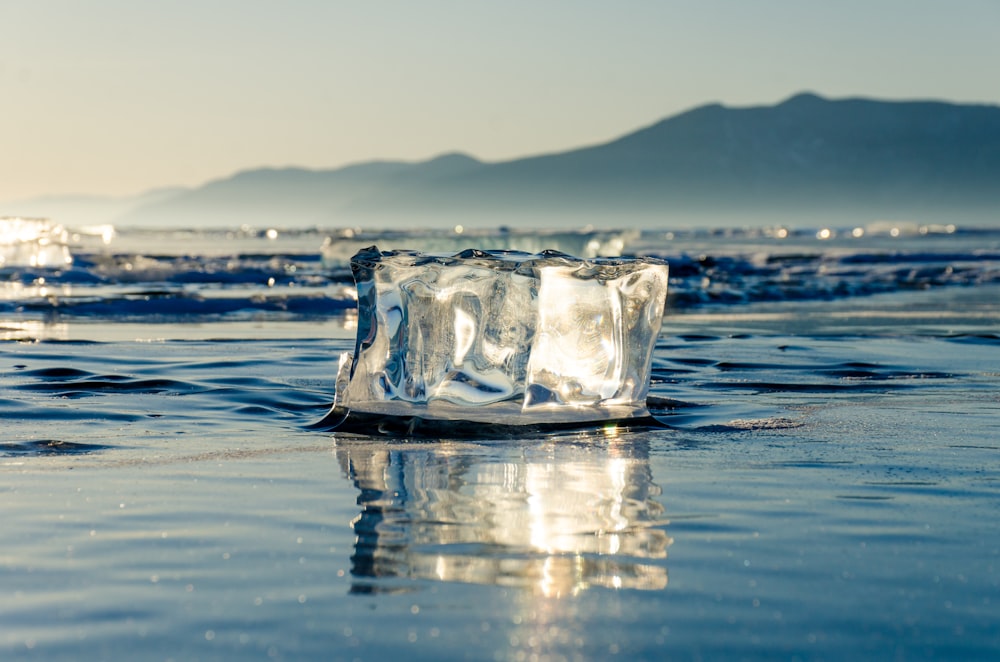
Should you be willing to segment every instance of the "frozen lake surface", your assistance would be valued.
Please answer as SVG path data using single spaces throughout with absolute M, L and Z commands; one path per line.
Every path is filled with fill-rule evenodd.
M 671 296 L 654 355 L 651 395 L 666 403 L 662 429 L 589 427 L 544 435 L 475 439 L 417 439 L 308 430 L 331 404 L 337 355 L 353 348 L 356 322 L 347 274 L 323 254 L 323 232 L 121 233 L 107 244 L 85 235 L 69 245 L 73 266 L 59 270 L 7 265 L 0 274 L 0 488 L 5 510 L 0 566 L 0 658 L 51 660 L 375 660 L 403 656 L 418 660 L 729 659 L 985 659 L 1000 652 L 1000 284 L 1000 234 L 993 232 L 841 232 L 824 238 L 819 228 L 805 233 L 643 233 L 623 250 L 666 258 L 671 263 Z

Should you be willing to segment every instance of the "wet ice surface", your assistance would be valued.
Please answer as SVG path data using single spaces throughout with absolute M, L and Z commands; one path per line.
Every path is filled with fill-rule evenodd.
M 650 402 L 660 428 L 592 425 L 559 432 L 424 438 L 309 430 L 329 409 L 338 354 L 353 350 L 358 322 L 349 271 L 324 263 L 323 233 L 242 229 L 132 232 L 69 235 L 70 268 L 0 267 L 0 494 L 4 506 L 0 564 L 0 659 L 78 660 L 413 659 L 985 659 L 998 650 L 1000 454 L 1000 235 L 994 231 L 864 232 L 701 231 L 644 233 L 626 248 L 671 261 L 668 310 L 652 356 Z
M 850 316 L 789 308 L 669 316 L 654 353 L 651 395 L 660 399 L 666 429 L 593 428 L 511 438 L 410 440 L 305 430 L 329 406 L 333 358 L 354 343 L 349 327 L 318 340 L 294 324 L 281 327 L 284 338 L 250 341 L 243 326 L 213 325 L 207 338 L 155 341 L 7 343 L 0 348 L 0 489 L 4 499 L 0 616 L 0 657 L 23 659 L 411 659 L 735 658 L 987 658 L 1000 646 L 997 630 L 1000 397 L 1000 340 L 995 332 L 997 316 L 967 302 L 962 315 L 916 310 L 900 300 L 910 333 L 901 333 L 886 301 Z

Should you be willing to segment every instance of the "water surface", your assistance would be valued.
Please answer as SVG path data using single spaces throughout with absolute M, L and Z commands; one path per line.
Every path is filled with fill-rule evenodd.
M 0 658 L 52 660 L 441 659 L 987 659 L 1000 652 L 1000 524 L 1000 319 L 996 238 L 990 233 L 820 238 L 697 234 L 682 239 L 644 236 L 637 250 L 671 259 L 673 297 L 654 355 L 652 395 L 660 400 L 662 429 L 601 427 L 500 439 L 415 439 L 309 430 L 331 403 L 336 356 L 354 345 L 354 318 L 344 270 L 323 261 L 317 232 L 283 240 L 234 235 L 233 242 L 162 243 L 157 257 L 143 244 L 73 247 L 74 267 L 64 271 L 7 268 L 0 331 L 0 490 L 5 508 L 0 553 Z M 136 270 L 141 258 L 158 261 L 158 269 Z

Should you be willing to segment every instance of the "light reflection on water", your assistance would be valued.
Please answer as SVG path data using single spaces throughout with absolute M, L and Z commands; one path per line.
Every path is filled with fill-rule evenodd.
M 67 324 L 61 323 L 49 323 L 33 320 L 25 321 L 0 321 L 0 341 L 33 341 L 38 339 L 55 340 L 65 340 L 69 338 L 69 329 Z
M 518 587 L 549 598 L 575 595 L 593 586 L 621 589 L 659 590 L 667 587 L 668 575 L 664 560 L 672 540 L 666 533 L 662 506 L 655 498 L 662 494 L 651 473 L 647 444 L 615 439 L 613 431 L 609 437 L 596 433 L 577 434 L 574 438 L 536 441 L 531 445 L 497 446 L 442 442 L 430 444 L 388 444 L 338 439 L 336 454 L 343 470 L 358 490 L 359 515 L 351 522 L 357 539 L 351 561 L 352 593 L 377 593 L 409 590 L 397 580 L 423 580 Z

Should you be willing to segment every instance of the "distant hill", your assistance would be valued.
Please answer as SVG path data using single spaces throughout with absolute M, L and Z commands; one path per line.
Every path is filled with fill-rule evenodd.
M 529 219 L 536 214 L 583 218 L 587 221 L 623 219 L 645 222 L 720 219 L 729 223 L 749 220 L 910 218 L 933 220 L 956 214 L 968 220 L 1000 222 L 1000 107 L 950 104 L 939 102 L 887 102 L 861 99 L 831 100 L 804 93 L 771 107 L 733 108 L 712 104 L 678 115 L 608 143 L 561 153 L 499 163 L 462 173 L 414 191 L 381 192 L 375 197 L 359 198 L 349 210 L 357 214 L 403 214 L 408 210 L 451 217 L 496 209 L 501 217 Z
M 118 217 L 118 223 L 144 225 L 242 225 L 300 226 L 337 223 L 341 218 L 341 211 L 348 208 L 360 199 L 373 198 L 390 191 L 421 189 L 437 179 L 451 177 L 482 166 L 479 161 L 463 155 L 451 154 L 420 163 L 388 162 L 372 162 L 353 165 L 333 170 L 309 170 L 298 168 L 249 170 L 137 209 Z
M 566 152 L 493 163 L 454 153 L 420 163 L 382 162 L 360 164 L 334 170 L 268 169 L 249 171 L 131 209 L 117 218 L 118 223 L 191 225 L 244 223 L 284 226 L 318 225 L 383 227 L 465 224 L 552 225 L 724 225 L 784 222 L 862 222 L 883 218 L 935 222 L 954 221 L 1000 225 L 1000 106 L 964 105 L 933 101 L 883 101 L 859 98 L 831 100 L 812 94 L 800 94 L 774 106 L 731 108 L 716 104 L 696 108 L 611 141 Z
M 164 188 L 149 191 L 138 195 L 123 197 L 78 195 L 43 196 L 0 204 L 0 216 L 42 217 L 51 219 L 57 222 L 78 227 L 111 223 L 135 209 L 157 204 L 161 201 L 185 194 L 188 189 L 178 188 Z

